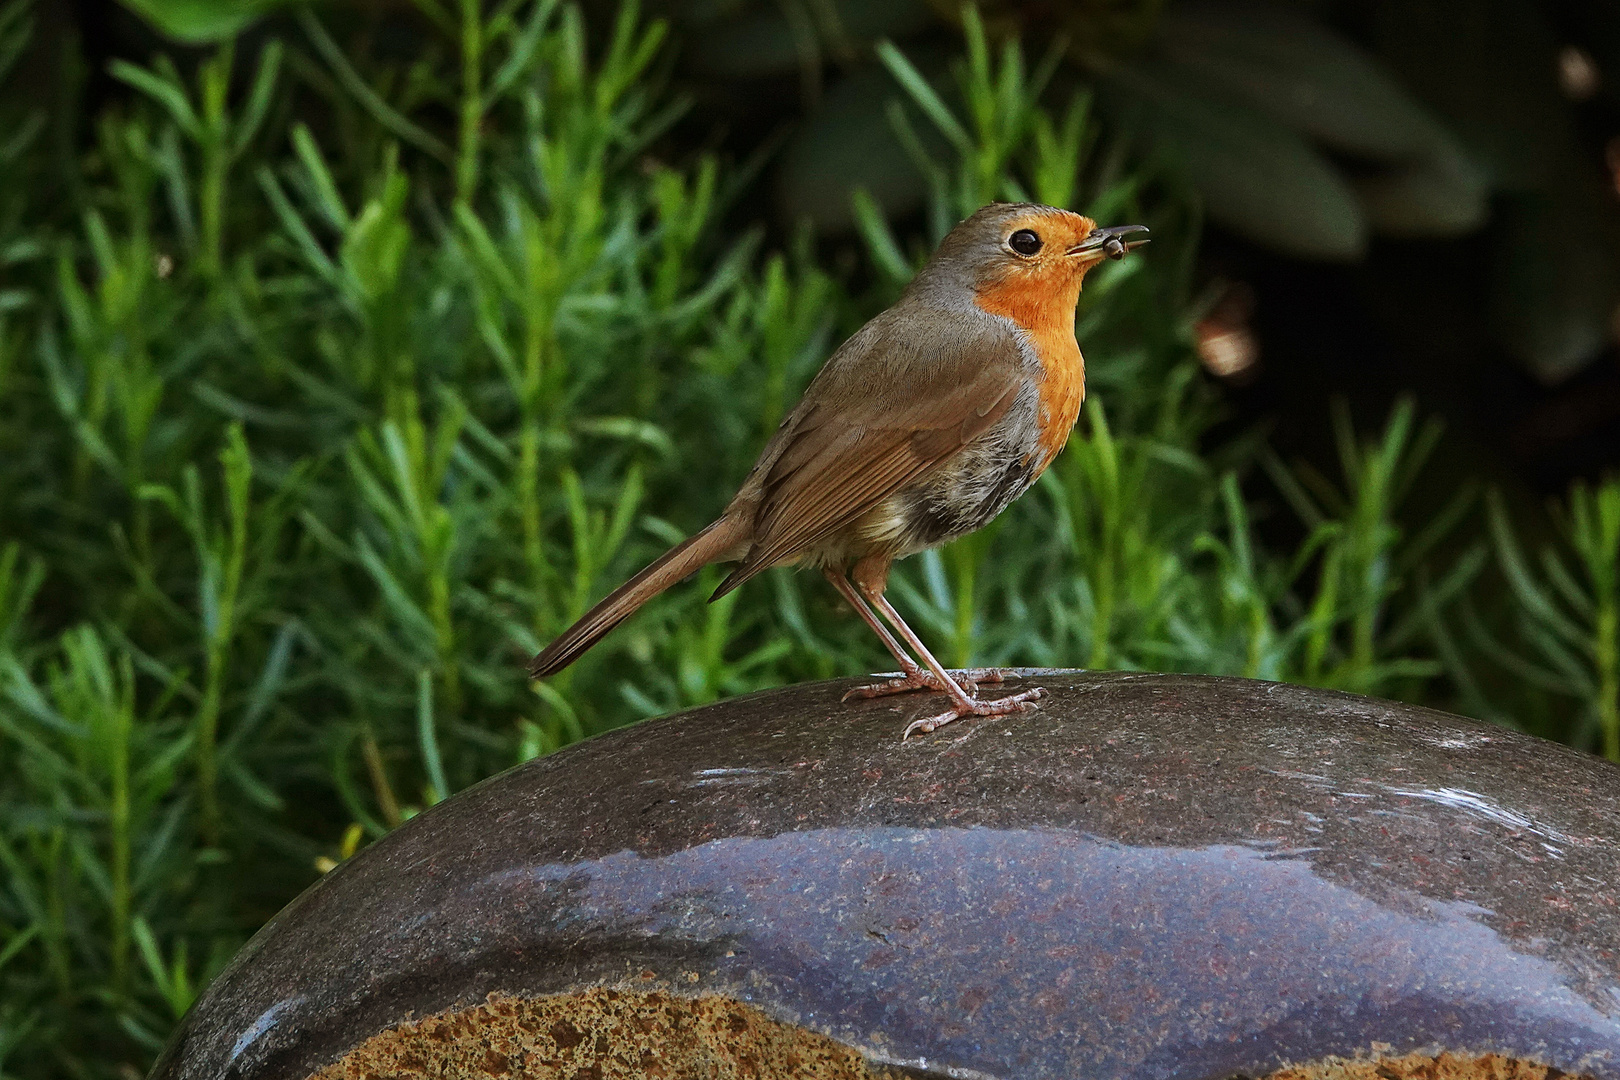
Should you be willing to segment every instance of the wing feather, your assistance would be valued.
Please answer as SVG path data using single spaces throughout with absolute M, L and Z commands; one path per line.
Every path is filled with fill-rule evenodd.
M 745 559 L 714 595 L 722 595 L 765 569 L 801 555 L 879 506 L 885 499 L 939 467 L 1004 416 L 1030 378 L 1015 342 L 1006 334 L 966 335 L 931 363 L 898 365 L 910 377 L 880 389 L 851 385 L 850 369 L 871 371 L 871 365 L 846 364 L 844 373 L 835 370 L 836 356 L 807 393 L 799 423 L 783 426 L 784 445 L 767 449 L 769 464 L 760 480 L 753 545 Z M 880 348 L 886 343 L 879 337 L 869 348 Z

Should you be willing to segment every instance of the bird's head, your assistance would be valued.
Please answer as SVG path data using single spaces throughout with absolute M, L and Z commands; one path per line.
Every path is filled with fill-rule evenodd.
M 1105 259 L 1118 259 L 1147 240 L 1129 238 L 1149 231 L 1140 225 L 1099 228 L 1092 219 L 1067 210 L 1029 203 L 995 203 L 985 206 L 956 226 L 945 238 L 920 279 L 971 290 L 984 308 L 1064 306 L 1071 314 L 1085 273 Z

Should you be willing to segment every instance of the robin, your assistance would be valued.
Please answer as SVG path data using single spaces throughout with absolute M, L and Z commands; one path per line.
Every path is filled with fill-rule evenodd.
M 979 683 L 1003 681 L 1007 673 L 993 669 L 948 673 L 884 596 L 893 561 L 979 530 L 1029 487 L 1064 447 L 1084 398 L 1084 363 L 1074 335 L 1074 313 L 1085 273 L 1105 258 L 1123 258 L 1145 226 L 1099 227 L 1088 217 L 1044 205 L 993 203 L 956 225 L 895 304 L 868 322 L 831 356 L 776 431 L 733 500 L 716 521 L 660 557 L 605 598 L 535 657 L 528 672 L 538 679 L 561 670 L 650 599 L 709 563 L 738 562 L 711 602 L 772 566 L 795 564 L 819 569 L 876 634 L 902 667 L 899 677 L 855 689 L 845 699 L 924 689 L 948 694 L 951 707 L 907 726 L 902 738 L 966 717 L 1008 714 L 1030 708 L 1044 693 L 1039 687 L 989 701 L 974 697 Z

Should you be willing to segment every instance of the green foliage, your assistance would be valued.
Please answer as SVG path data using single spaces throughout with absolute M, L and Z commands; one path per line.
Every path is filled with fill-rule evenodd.
M 12 126 L 0 179 L 0 768 L 0 1076 L 108 1076 L 143 1071 L 175 1020 L 251 931 L 321 872 L 429 804 L 499 769 L 616 725 L 726 694 L 886 665 L 880 646 L 816 578 L 779 570 L 709 606 L 716 574 L 663 596 L 555 681 L 526 683 L 523 661 L 619 580 L 718 512 L 795 396 L 839 339 L 894 295 L 948 224 L 986 199 L 1028 195 L 1154 226 L 1151 253 L 1094 272 L 1078 315 L 1093 387 L 1081 431 L 1041 484 L 987 531 L 901 566 L 897 598 L 952 663 L 1038 663 L 1233 673 L 1414 697 L 1476 687 L 1504 621 L 1471 600 L 1461 632 L 1450 613 L 1483 575 L 1483 548 L 1448 566 L 1435 554 L 1470 518 L 1468 492 L 1417 535 L 1406 532 L 1399 509 L 1434 435 L 1403 403 L 1377 437 L 1358 436 L 1342 416 L 1337 481 L 1274 460 L 1257 440 L 1211 448 L 1220 402 L 1190 356 L 1189 267 L 1198 218 L 1097 130 L 1084 93 L 1042 107 L 1051 60 L 1029 70 L 1016 43 L 994 50 L 972 14 L 952 94 L 942 94 L 898 48 L 882 54 L 904 100 L 889 116 L 930 182 L 923 234 L 896 232 L 869 198 L 857 203 L 876 284 L 863 293 L 819 267 L 807 237 L 775 250 L 728 220 L 741 177 L 705 156 L 666 165 L 649 153 L 677 116 L 653 78 L 663 31 L 630 8 L 590 38 L 578 8 L 549 0 L 419 5 L 441 41 L 404 65 L 345 50 L 314 11 L 248 58 L 227 41 L 188 72 L 164 59 L 111 68 L 130 93 L 98 119 L 90 145 L 66 163 L 43 149 L 15 87 L 0 96 Z M 1530 571 L 1497 510 L 1499 558 L 1526 610 L 1524 718 L 1553 735 L 1574 706 L 1615 752 L 1618 487 L 1573 495 L 1567 544 Z M 24 45 L 31 9 L 16 0 L 0 6 L 0 75 Z M 1274 504 L 1292 508 L 1303 541 L 1280 551 L 1256 527 Z M 40 211 L 51 185 L 76 193 L 69 217 Z
M 195 44 L 216 42 L 232 37 L 245 29 L 268 10 L 276 6 L 281 0 L 122 0 L 126 5 L 157 27 L 166 35 L 180 41 Z
M 1473 714 L 1523 725 L 1534 731 L 1586 745 L 1596 744 L 1610 760 L 1620 761 L 1620 479 L 1611 479 L 1594 488 L 1579 482 L 1571 489 L 1567 509 L 1554 508 L 1561 535 L 1541 548 L 1537 562 L 1528 560 L 1501 498 L 1494 495 L 1489 504 L 1490 539 L 1510 603 L 1506 617 L 1486 620 L 1471 604 L 1463 606 L 1459 642 L 1437 621 L 1437 642 L 1461 689 L 1463 703 Z M 1491 683 L 1489 669 L 1510 673 L 1514 683 L 1505 689 Z M 1472 669 L 1464 658 L 1462 645 L 1470 645 L 1480 660 Z M 1576 712 L 1572 731 L 1565 715 L 1572 704 Z M 1474 562 L 1483 561 L 1483 543 Z

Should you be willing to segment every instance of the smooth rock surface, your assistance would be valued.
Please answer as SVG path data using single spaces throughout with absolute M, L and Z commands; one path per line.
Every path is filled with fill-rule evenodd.
M 1598 1077 L 1620 1079 L 1620 768 L 1564 747 L 1430 710 L 1271 683 L 1203 677 L 1042 672 L 1021 680 L 1050 691 L 1038 712 L 962 723 L 902 743 L 905 722 L 940 707 L 938 694 L 839 704 L 850 679 L 751 695 L 611 733 L 493 778 L 424 813 L 329 874 L 268 924 L 200 998 L 156 1068 L 156 1078 L 303 1078 L 406 1019 L 482 1004 L 490 993 L 532 997 L 602 985 L 728 996 L 856 1047 L 870 1059 L 950 1076 L 1204 1078 L 1262 1075 L 1291 1062 L 1425 1050 L 1496 1052 Z

